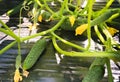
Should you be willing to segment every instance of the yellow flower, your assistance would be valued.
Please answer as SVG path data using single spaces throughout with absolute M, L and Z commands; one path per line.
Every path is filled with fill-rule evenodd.
M 38 21 L 41 22 L 42 22 L 42 15 L 39 15 L 38 17 Z
M 74 35 L 80 35 L 88 28 L 88 24 L 85 24 L 78 26 L 75 31 L 76 34 Z
M 19 69 L 16 69 L 14 77 L 14 82 L 17 82 L 22 81 L 22 76 L 20 76 L 20 74 Z
M 74 17 L 73 15 L 69 17 L 69 20 L 71 24 L 71 26 L 73 26 L 75 21 L 75 15 Z
M 116 33 L 120 31 L 114 28 L 110 27 L 109 26 L 108 30 L 111 35 L 114 36 L 115 32 Z
M 37 28 L 37 24 L 35 24 L 27 26 L 29 27 L 29 30 L 33 30 Z

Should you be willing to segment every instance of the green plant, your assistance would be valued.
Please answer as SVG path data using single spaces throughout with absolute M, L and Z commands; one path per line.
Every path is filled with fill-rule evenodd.
M 19 68 L 21 68 L 21 56 L 20 43 L 30 39 L 33 38 L 40 36 L 44 38 L 45 37 L 46 37 L 51 40 L 53 44 L 55 49 L 60 53 L 66 55 L 64 56 L 81 57 L 96 57 L 95 61 L 92 63 L 89 71 L 85 78 L 84 77 L 83 82 L 89 82 L 89 79 L 93 79 L 94 82 L 100 81 L 102 79 L 104 71 L 104 64 L 108 65 L 107 66 L 108 73 L 110 82 L 113 82 L 113 80 L 110 67 L 110 59 L 112 59 L 116 62 L 120 61 L 120 59 L 119 50 L 115 50 L 114 47 L 120 48 L 119 47 L 119 43 L 116 42 L 113 38 L 111 31 L 108 30 L 108 28 L 110 28 L 107 23 L 108 22 L 114 22 L 113 18 L 114 19 L 115 19 L 119 16 L 120 12 L 120 9 L 118 8 L 111 9 L 109 8 L 112 3 L 115 0 L 109 0 L 104 8 L 95 12 L 92 8 L 95 1 L 96 0 L 87 0 L 87 4 L 85 8 L 81 9 L 79 6 L 79 5 L 81 2 L 81 0 L 76 0 L 76 5 L 73 4 L 74 0 L 54 0 L 55 3 L 56 2 L 61 6 L 59 7 L 55 7 L 51 8 L 48 4 L 52 2 L 53 0 L 24 0 L 23 3 L 22 3 L 15 8 L 7 12 L 8 15 L 13 15 L 14 13 L 18 13 L 20 10 L 20 18 L 19 22 L 21 23 L 22 10 L 28 10 L 32 17 L 29 19 L 34 23 L 30 26 L 27 27 L 31 30 L 29 31 L 31 31 L 37 28 L 37 23 L 41 23 L 43 22 L 48 23 L 52 21 L 57 21 L 57 23 L 53 26 L 49 28 L 48 29 L 29 36 L 23 37 L 21 39 L 20 33 L 19 31 L 18 36 L 5 24 L 0 20 L 0 23 L 5 27 L 3 28 L 0 27 L 0 31 L 10 36 L 16 40 L 10 44 L 1 50 L 0 49 L 0 54 L 4 53 L 6 51 L 17 43 L 18 43 L 18 55 L 16 58 L 16 68 L 14 80 L 16 82 L 18 82 L 22 80 L 22 77 L 19 71 Z M 57 31 L 62 30 L 60 29 L 76 31 L 76 35 L 84 35 L 86 31 L 87 40 L 88 38 L 88 43 L 87 47 L 83 47 L 81 46 L 66 40 L 58 35 L 57 36 Z M 91 29 L 93 28 L 96 34 L 96 35 L 100 41 L 105 47 L 105 49 L 106 50 L 102 51 L 90 50 L 91 44 L 91 38 L 92 40 L 91 33 L 92 35 Z M 79 50 L 82 52 L 74 51 L 69 52 L 61 49 L 58 45 L 56 41 L 56 39 L 59 40 L 64 43 Z M 45 48 L 45 45 L 40 44 L 42 43 L 36 43 L 40 45 L 39 47 L 36 46 L 31 49 L 30 53 L 34 54 L 33 50 L 37 51 L 40 48 Z M 23 69 L 28 69 L 32 67 L 35 62 L 33 62 L 33 64 L 26 68 L 27 63 L 25 59 L 25 61 L 26 63 L 23 63 Z M 36 53 L 37 56 L 33 58 L 33 60 L 37 60 L 40 54 L 41 53 Z M 96 73 L 95 72 L 97 72 L 97 76 L 93 78 L 92 75 L 93 77 Z M 70 27 L 68 27 L 64 25 L 68 25 Z M 117 29 L 113 34 L 117 32 Z M 32 8 L 29 7 L 32 5 Z M 104 61 L 105 62 L 100 62 L 100 61 Z M 21 27 L 18 28 L 21 29 Z M 105 37 L 103 35 L 104 33 Z

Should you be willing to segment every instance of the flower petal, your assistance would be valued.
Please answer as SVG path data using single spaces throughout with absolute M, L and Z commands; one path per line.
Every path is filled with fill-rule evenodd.
M 23 76 L 28 77 L 29 73 L 28 71 L 24 70 L 23 71 Z
M 74 35 L 80 35 L 88 28 L 88 24 L 85 24 L 78 26 L 75 31 L 77 33 Z
M 20 76 L 20 73 L 18 69 L 16 69 L 14 77 L 14 82 L 17 82 L 22 81 L 22 76 Z
M 38 17 L 38 21 L 41 22 L 42 22 L 42 15 L 39 15 Z
M 69 20 L 71 24 L 71 26 L 73 26 L 75 21 L 75 15 L 74 17 L 73 15 L 69 17 Z
M 120 31 L 114 28 L 110 27 L 109 26 L 108 30 L 111 35 L 114 36 L 115 32 L 116 33 Z

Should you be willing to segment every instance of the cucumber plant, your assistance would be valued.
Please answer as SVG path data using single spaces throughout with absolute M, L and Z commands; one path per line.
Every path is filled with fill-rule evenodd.
M 24 70 L 28 70 L 34 66 L 39 57 L 45 49 L 47 45 L 47 42 L 45 38 L 47 36 L 50 40 L 52 37 L 52 41 L 55 49 L 60 53 L 65 55 L 66 56 L 85 57 L 99 57 L 101 58 L 99 59 L 104 61 L 104 58 L 108 58 L 108 61 L 106 60 L 101 66 L 100 61 L 94 61 L 91 65 L 89 72 L 88 70 L 88 74 L 83 80 L 83 82 L 88 82 L 92 79 L 93 82 L 95 82 L 98 80 L 100 81 L 102 79 L 104 72 L 104 64 L 109 61 L 111 59 L 115 60 L 120 61 L 119 50 L 115 50 L 114 47 L 120 48 L 118 43 L 115 41 L 113 37 L 108 30 L 108 26 L 106 22 L 113 22 L 111 21 L 117 17 L 115 16 L 119 17 L 120 12 L 120 8 L 109 8 L 113 1 L 114 0 L 109 0 L 104 8 L 100 10 L 96 11 L 92 10 L 95 0 L 86 0 L 87 2 L 86 6 L 82 9 L 79 4 L 81 4 L 81 0 L 75 0 L 77 1 L 71 0 L 55 0 L 55 4 L 54 5 L 52 1 L 53 0 L 25 0 L 16 7 L 12 9 L 7 12 L 7 15 L 12 15 L 12 16 L 20 11 L 20 20 L 19 21 L 21 25 L 22 16 L 22 12 L 24 10 L 22 9 L 27 10 L 28 14 L 31 13 L 31 17 L 28 19 L 32 22 L 31 28 L 27 28 L 31 31 L 35 29 L 32 28 L 35 28 L 36 30 L 38 26 L 40 29 L 45 28 L 41 26 L 41 22 L 43 24 L 47 24 L 48 22 L 48 27 L 50 27 L 35 34 L 23 37 L 20 36 L 20 31 L 21 27 L 19 27 L 19 31 L 18 36 L 5 24 L 0 20 L 0 24 L 6 28 L 0 28 L 0 32 L 2 32 L 12 37 L 15 41 L 10 44 L 1 50 L 0 49 L 0 54 L 4 53 L 6 51 L 10 48 L 15 44 L 18 43 L 18 55 L 16 59 L 16 68 L 14 80 L 16 82 L 18 82 L 22 80 L 19 68 L 21 68 L 21 56 L 20 43 L 33 38 L 40 36 L 42 36 L 42 38 L 35 43 L 26 57 L 22 64 L 22 69 Z M 80 27 L 79 31 L 81 34 L 86 30 L 87 30 L 86 35 L 88 40 L 88 44 L 87 47 L 83 47 L 77 44 L 73 43 L 66 39 L 61 37 L 59 32 L 63 30 L 63 29 L 69 31 L 75 31 L 81 24 L 84 27 Z M 96 35 L 101 42 L 102 42 L 102 46 L 106 48 L 111 48 L 111 51 L 105 51 L 107 50 L 99 51 L 94 50 L 92 51 L 90 50 L 92 37 L 91 36 L 92 32 L 91 28 L 94 28 Z M 81 50 L 80 52 L 74 51 L 68 52 L 61 49 L 57 44 L 57 40 L 58 40 L 68 45 L 77 49 Z M 91 77 L 94 75 L 98 73 L 99 72 L 101 72 L 95 77 Z M 102 34 L 103 32 L 107 39 L 104 39 L 104 37 Z M 50 25 L 49 25 L 53 20 L 54 24 Z M 99 63 L 99 65 L 94 64 L 94 62 Z M 107 65 L 109 69 L 107 70 L 111 70 L 109 65 Z M 108 38 L 112 42 L 107 41 Z M 106 45 L 106 43 L 108 43 L 111 45 Z M 52 3 L 52 5 L 49 5 L 49 3 Z M 72 15 L 74 20 L 73 22 L 72 18 Z M 119 24 L 119 21 L 116 22 Z M 101 29 L 101 31 L 98 30 Z M 97 15 L 95 14 L 98 13 Z

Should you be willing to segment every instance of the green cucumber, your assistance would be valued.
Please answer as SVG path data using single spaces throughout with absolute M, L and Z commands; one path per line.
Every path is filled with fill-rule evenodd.
M 104 66 L 106 59 L 104 58 L 96 58 L 91 65 L 89 70 L 87 74 L 82 81 L 83 82 L 101 82 L 102 79 L 104 75 L 105 70 Z
M 65 20 L 65 23 L 64 21 L 60 27 L 60 28 L 64 30 L 73 31 L 79 26 L 83 24 L 87 23 L 87 18 L 79 17 L 75 20 L 75 22 L 73 26 L 71 26 L 70 20 L 69 22 L 69 18 Z
M 43 39 L 38 40 L 33 46 L 29 53 L 25 59 L 23 63 L 23 69 L 26 70 L 31 68 L 36 62 L 39 57 L 42 53 L 46 47 L 47 42 L 46 39 L 42 38 Z
M 46 66 L 44 65 L 48 65 L 49 62 L 49 64 L 52 63 L 51 64 L 55 62 L 50 62 L 48 61 L 51 60 L 55 60 L 56 59 L 55 56 L 55 50 L 53 45 L 51 41 L 49 41 L 45 50 L 42 54 L 42 55 L 34 67 L 34 68 L 41 69 L 41 68 L 44 69 L 45 68 L 46 70 Z M 46 61 L 47 59 L 47 63 Z
M 100 82 L 104 75 L 104 66 L 102 65 L 95 65 L 97 66 L 93 66 L 91 70 L 89 70 L 88 74 L 86 76 L 82 81 L 83 82 Z
M 12 9 L 6 12 L 8 13 L 5 13 L 9 16 L 11 16 L 19 12 L 22 7 L 23 2 L 21 3 Z
M 101 23 L 102 23 L 109 19 L 113 14 L 118 13 L 119 13 L 119 10 L 117 9 L 110 9 L 108 10 L 104 13 L 97 17 L 91 21 L 91 26 L 98 25 Z

